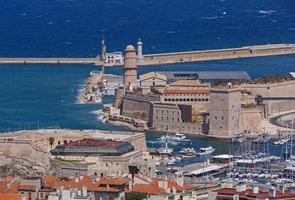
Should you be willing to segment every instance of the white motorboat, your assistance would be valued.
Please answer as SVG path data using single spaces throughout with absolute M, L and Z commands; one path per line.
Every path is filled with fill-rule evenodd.
M 241 134 L 237 135 L 236 135 L 231 138 L 232 142 L 235 143 L 243 143 L 246 139 L 244 135 L 239 135 Z
M 190 147 L 186 148 L 182 148 L 180 152 L 179 152 L 182 156 L 187 157 L 193 157 L 197 155 L 197 153 L 194 148 L 188 148 Z
M 197 151 L 197 155 L 208 155 L 214 153 L 215 149 L 211 146 L 207 146 L 209 147 L 200 148 L 198 152 Z
M 169 143 L 174 142 L 178 143 L 179 142 L 190 142 L 191 140 L 186 138 L 186 136 L 185 135 L 180 133 L 176 133 L 175 135 L 168 135 L 162 136 L 157 140 L 162 141 L 168 141 Z
M 173 148 L 168 148 L 168 144 L 166 140 L 165 147 L 159 148 L 158 151 L 160 154 L 168 155 L 172 154 L 173 150 Z
M 284 145 L 285 144 L 290 140 L 287 138 L 283 139 L 282 139 L 274 142 L 275 145 Z

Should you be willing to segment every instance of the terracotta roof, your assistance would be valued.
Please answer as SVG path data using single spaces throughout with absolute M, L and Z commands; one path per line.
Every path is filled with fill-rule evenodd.
M 167 81 L 167 80 L 166 76 L 155 72 L 151 72 L 144 74 L 140 76 L 140 81 L 142 81 L 152 78 L 157 78 L 162 80 Z
M 0 200 L 21 200 L 21 198 L 22 200 L 21 195 L 17 194 L 2 193 L 1 195 L 0 193 Z
M 113 178 L 115 179 L 106 179 L 102 178 L 99 180 L 99 184 L 102 185 L 111 185 L 109 186 L 114 185 L 124 185 L 128 184 L 128 181 L 127 180 L 117 179 Z
M 259 191 L 258 193 L 254 194 L 252 190 L 248 189 L 242 192 L 237 192 L 236 189 L 232 188 L 223 188 L 215 191 L 219 194 L 217 195 L 232 196 L 236 194 L 239 194 L 240 197 L 248 198 L 246 197 L 257 199 L 255 198 L 264 199 L 274 200 L 283 199 L 295 199 L 295 194 L 289 193 L 291 192 L 286 191 L 283 193 L 276 191 L 276 197 L 273 197 L 269 196 L 269 193 L 264 191 Z
M 115 188 L 109 187 L 101 187 L 101 184 L 108 183 L 105 185 L 119 185 L 122 183 L 126 183 L 126 181 L 118 179 L 104 179 L 97 181 L 93 181 L 93 179 L 89 176 L 83 176 L 83 178 L 82 179 L 78 179 L 77 181 L 73 178 L 66 180 L 62 180 L 57 177 L 53 176 L 44 176 L 43 179 L 44 187 L 49 188 L 57 188 L 61 187 L 68 188 L 75 188 L 82 189 L 85 185 L 85 188 L 86 186 L 88 191 L 95 191 L 114 192 L 119 192 L 119 190 Z
M 196 80 L 180 80 L 170 83 L 170 86 L 176 86 L 191 87 L 205 86 L 209 86 L 209 85 L 205 83 L 201 83 L 200 81 Z
M 163 90 L 162 94 L 209 94 L 209 90 L 202 89 L 196 90 L 174 90 L 171 89 L 167 90 Z
M 155 186 L 151 184 L 134 184 L 133 187 L 133 192 L 141 192 L 149 194 L 160 194 L 165 193 L 165 190 L 156 186 Z

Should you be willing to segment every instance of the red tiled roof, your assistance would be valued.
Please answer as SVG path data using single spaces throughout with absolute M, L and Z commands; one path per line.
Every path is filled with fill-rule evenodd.
M 202 89 L 194 90 L 174 90 L 171 89 L 167 90 L 163 90 L 163 92 L 161 93 L 166 94 L 209 94 L 209 90 Z
M 160 194 L 165 193 L 165 190 L 156 186 L 155 186 L 151 184 L 134 184 L 133 187 L 133 192 L 141 192 L 149 194 Z
M 258 198 L 264 199 L 267 198 L 270 200 L 288 199 L 295 199 L 295 194 L 289 193 L 291 192 L 285 191 L 284 193 L 278 192 L 276 192 L 276 197 L 270 197 L 268 192 L 262 191 L 260 191 L 256 194 L 254 194 L 252 190 L 247 189 L 246 191 L 241 192 L 237 192 L 236 189 L 232 188 L 224 188 L 216 191 L 219 194 L 217 195 L 232 196 L 238 194 L 239 194 L 240 197 L 244 197 L 255 198 L 253 199 Z
M 125 142 L 115 141 L 106 140 L 94 139 L 87 139 L 85 138 L 81 140 L 74 141 L 64 144 L 65 147 L 84 146 L 92 146 L 109 147 L 117 147 L 118 145 L 125 144 Z
M 109 186 L 114 185 L 124 185 L 128 184 L 128 181 L 127 180 L 117 179 L 113 178 L 115 179 L 106 179 L 102 178 L 99 180 L 99 184 L 102 185 L 111 185 Z
M 0 193 L 0 200 L 21 200 L 21 198 L 22 200 L 21 195 L 17 194 L 2 193 L 1 195 Z
M 99 185 L 106 183 L 106 185 L 119 185 L 127 183 L 126 181 L 118 179 L 104 179 L 97 181 L 93 181 L 92 177 L 87 176 L 83 176 L 83 178 L 76 181 L 75 180 L 74 178 L 66 180 L 62 180 L 57 177 L 53 176 L 44 176 L 43 179 L 44 187 L 49 188 L 57 188 L 61 187 L 68 188 L 75 188 L 82 189 L 82 187 L 86 186 L 88 191 L 95 191 L 114 192 L 119 192 L 119 190 L 115 188 L 109 187 L 102 187 Z

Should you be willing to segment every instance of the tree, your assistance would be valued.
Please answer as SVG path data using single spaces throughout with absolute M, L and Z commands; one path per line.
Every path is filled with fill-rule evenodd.
M 49 140 L 49 143 L 51 147 L 51 150 L 55 140 L 54 137 L 51 137 L 47 140 Z
M 138 192 L 130 192 L 126 193 L 126 200 L 142 200 L 147 199 L 148 195 L 146 193 Z

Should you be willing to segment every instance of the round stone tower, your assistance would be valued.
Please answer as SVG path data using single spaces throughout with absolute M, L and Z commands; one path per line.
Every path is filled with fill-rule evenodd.
M 135 86 L 136 88 L 137 82 L 137 67 L 136 63 L 137 61 L 136 50 L 133 45 L 128 45 L 125 50 L 124 65 L 124 75 L 123 79 L 124 89 L 132 91 Z

